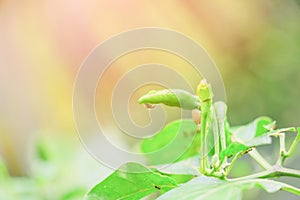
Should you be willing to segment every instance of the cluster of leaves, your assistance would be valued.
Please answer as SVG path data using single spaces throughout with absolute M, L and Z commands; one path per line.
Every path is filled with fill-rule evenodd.
M 122 166 L 103 181 L 92 188 L 86 195 L 86 199 L 139 199 L 148 197 L 160 199 L 222 199 L 227 200 L 241 199 L 242 191 L 255 187 L 261 188 L 268 192 L 275 192 L 279 190 L 283 190 L 300 195 L 300 189 L 294 187 L 285 183 L 268 179 L 283 176 L 291 176 L 300 178 L 300 171 L 283 167 L 285 159 L 292 155 L 300 138 L 300 129 L 293 128 L 275 129 L 275 123 L 270 117 L 259 117 L 248 124 L 236 127 L 231 127 L 227 120 L 226 114 L 227 108 L 224 102 L 212 102 L 212 92 L 209 84 L 203 81 L 199 85 L 196 96 L 180 90 L 174 90 L 152 91 L 139 99 L 139 103 L 150 104 L 157 104 L 162 103 L 166 105 L 179 107 L 190 110 L 195 109 L 200 111 L 200 120 L 182 119 L 170 123 L 152 137 L 142 141 L 141 150 L 148 159 L 150 168 L 137 163 L 128 163 Z M 230 179 L 228 176 L 237 159 L 248 153 L 265 171 L 240 178 Z M 279 138 L 280 144 L 280 150 L 277 162 L 272 166 L 257 152 L 256 147 L 272 143 L 272 137 Z M 285 145 L 285 132 L 296 132 L 296 138 L 287 151 Z M 194 121 L 201 121 L 201 124 L 195 124 Z

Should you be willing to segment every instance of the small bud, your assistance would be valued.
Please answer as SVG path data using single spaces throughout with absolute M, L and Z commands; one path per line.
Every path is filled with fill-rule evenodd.
M 207 82 L 204 78 L 199 84 L 197 88 L 197 94 L 200 100 L 203 101 L 211 100 L 213 97 L 213 93 L 211 87 L 211 85 L 207 83 Z

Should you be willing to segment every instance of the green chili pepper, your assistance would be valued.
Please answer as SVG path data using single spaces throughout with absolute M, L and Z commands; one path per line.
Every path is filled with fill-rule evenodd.
M 200 103 L 199 98 L 195 95 L 193 95 L 188 92 L 184 90 L 178 89 L 164 89 L 166 90 L 161 90 L 157 91 L 153 90 L 151 91 L 147 94 L 141 97 L 138 101 L 141 104 L 159 104 L 161 103 L 170 106 L 179 107 L 183 109 L 190 110 L 192 110 L 196 108 L 198 109 L 200 107 Z

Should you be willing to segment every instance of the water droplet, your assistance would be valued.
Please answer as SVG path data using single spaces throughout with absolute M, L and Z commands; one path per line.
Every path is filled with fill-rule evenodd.
M 146 108 L 150 110 L 156 108 L 156 105 L 154 104 L 145 103 L 144 105 Z

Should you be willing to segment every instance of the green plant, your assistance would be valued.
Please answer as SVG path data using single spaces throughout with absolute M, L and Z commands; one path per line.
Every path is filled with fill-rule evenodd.
M 241 199 L 242 191 L 255 187 L 261 188 L 268 192 L 275 192 L 282 189 L 300 196 L 300 189 L 271 178 L 286 176 L 300 178 L 300 171 L 284 167 L 285 160 L 293 154 L 300 139 L 300 128 L 289 128 L 275 129 L 275 121 L 268 117 L 259 117 L 247 125 L 235 127 L 231 127 L 226 118 L 227 107 L 224 102 L 213 102 L 213 95 L 211 87 L 204 79 L 197 88 L 197 96 L 181 90 L 172 90 L 152 91 L 140 98 L 139 103 L 147 104 L 149 108 L 154 104 L 162 103 L 166 105 L 179 107 L 194 110 L 193 120 L 189 119 L 178 120 L 169 124 L 152 137 L 142 141 L 141 150 L 148 159 L 150 168 L 137 163 L 128 163 L 122 166 L 103 181 L 92 188 L 86 195 L 86 199 L 140 199 L 151 195 L 151 198 L 166 199 L 220 199 L 227 200 Z M 260 172 L 237 178 L 229 178 L 230 173 L 237 160 L 245 154 L 249 154 L 264 170 Z M 258 146 L 272 144 L 272 137 L 278 138 L 280 145 L 277 161 L 272 166 L 257 150 Z M 296 133 L 294 140 L 286 150 L 285 136 L 287 132 Z M 160 165 L 172 162 L 170 166 L 164 168 Z
M 99 171 L 99 165 L 91 158 L 87 155 L 85 150 L 80 148 L 80 145 L 68 137 L 61 136 L 58 138 L 47 134 L 36 139 L 33 144 L 30 165 L 27 169 L 29 173 L 25 176 L 13 176 L 9 174 L 6 164 L 4 159 L 0 156 L 0 200 L 51 200 L 55 199 L 64 200 L 82 200 L 88 188 L 97 183 L 97 179 L 105 176 L 109 171 L 104 168 Z

